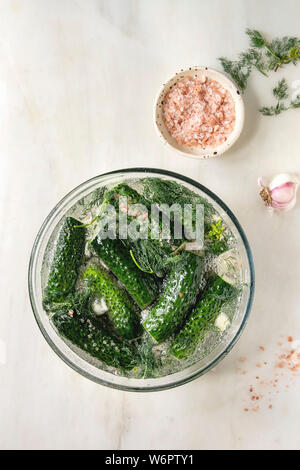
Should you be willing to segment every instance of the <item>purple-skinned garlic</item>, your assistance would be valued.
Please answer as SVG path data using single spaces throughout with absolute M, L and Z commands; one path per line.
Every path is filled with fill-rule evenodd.
M 280 174 L 273 178 L 269 185 L 266 185 L 261 176 L 258 180 L 258 183 L 261 188 L 260 194 L 266 206 L 270 208 L 282 211 L 286 211 L 292 209 L 296 202 L 296 194 L 298 187 L 299 183 L 299 179 L 297 175 L 293 174 L 285 174 Z

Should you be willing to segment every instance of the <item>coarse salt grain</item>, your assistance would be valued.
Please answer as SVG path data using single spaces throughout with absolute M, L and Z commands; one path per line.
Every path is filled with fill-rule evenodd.
M 224 89 L 217 81 L 205 77 L 199 78 L 186 77 L 178 81 L 166 95 L 163 104 L 163 118 L 168 131 L 178 144 L 189 147 L 213 148 L 225 142 L 234 129 L 236 117 L 234 101 L 229 91 Z

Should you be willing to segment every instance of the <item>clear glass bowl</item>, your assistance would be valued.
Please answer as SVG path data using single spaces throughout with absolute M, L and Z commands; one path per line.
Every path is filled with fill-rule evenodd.
M 72 368 L 84 376 L 100 384 L 127 391 L 157 391 L 176 387 L 195 379 L 207 372 L 229 353 L 243 331 L 250 312 L 254 290 L 254 269 L 251 251 L 246 237 L 237 219 L 225 204 L 212 192 L 200 184 L 193 180 L 178 174 L 163 170 L 143 168 L 135 168 L 110 172 L 93 178 L 81 184 L 64 197 L 54 208 L 48 216 L 40 229 L 33 246 L 29 267 L 29 293 L 32 307 L 36 320 L 41 331 L 51 348 Z M 56 332 L 42 306 L 42 284 L 41 273 L 44 256 L 49 241 L 57 225 L 62 218 L 82 197 L 86 196 L 98 188 L 107 185 L 117 184 L 125 180 L 148 177 L 152 176 L 170 179 L 186 186 L 195 192 L 207 198 L 212 203 L 236 238 L 242 269 L 242 278 L 244 285 L 238 309 L 229 328 L 215 348 L 199 361 L 179 372 L 157 378 L 136 379 L 116 375 L 100 369 L 77 354 Z

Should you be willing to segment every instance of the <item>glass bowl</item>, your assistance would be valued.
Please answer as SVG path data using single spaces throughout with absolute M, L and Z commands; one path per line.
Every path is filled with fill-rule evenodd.
M 47 342 L 62 360 L 79 373 L 97 383 L 121 390 L 132 391 L 157 391 L 176 387 L 193 380 L 207 372 L 229 353 L 243 331 L 250 312 L 254 290 L 254 269 L 251 251 L 246 237 L 237 219 L 229 209 L 214 193 L 195 181 L 184 176 L 164 170 L 141 168 L 134 168 L 110 172 L 93 178 L 81 184 L 64 197 L 52 210 L 40 228 L 32 249 L 29 267 L 29 292 L 32 308 L 39 327 Z M 173 180 L 206 197 L 216 209 L 236 238 L 242 270 L 242 280 L 244 285 L 239 306 L 230 326 L 218 344 L 203 358 L 181 371 L 157 378 L 147 378 L 143 379 L 122 377 L 100 369 L 86 359 L 78 355 L 57 333 L 51 324 L 47 315 L 42 306 L 42 282 L 41 273 L 45 251 L 58 224 L 65 215 L 79 200 L 92 192 L 96 189 L 106 185 L 114 185 L 129 179 L 145 178 L 150 176 Z

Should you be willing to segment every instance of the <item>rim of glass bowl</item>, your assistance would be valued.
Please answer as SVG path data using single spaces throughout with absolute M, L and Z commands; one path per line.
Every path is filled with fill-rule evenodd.
M 68 365 L 73 369 L 85 377 L 99 384 L 125 391 L 145 392 L 158 391 L 174 388 L 189 382 L 203 375 L 217 365 L 231 350 L 238 340 L 246 325 L 251 309 L 254 293 L 255 280 L 253 259 L 250 247 L 246 236 L 240 224 L 235 216 L 223 201 L 211 191 L 201 184 L 188 177 L 167 170 L 163 170 L 152 168 L 141 168 L 137 167 L 111 171 L 94 177 L 82 183 L 72 190 L 63 198 L 56 205 L 45 219 L 35 239 L 31 253 L 29 264 L 28 279 L 29 296 L 34 316 L 39 328 L 47 342 L 57 355 Z M 62 212 L 66 203 L 76 194 L 77 202 L 80 198 L 82 192 L 92 188 L 94 182 L 99 182 L 111 175 L 123 175 L 130 173 L 151 173 L 157 175 L 173 177 L 199 189 L 207 195 L 222 208 L 233 223 L 240 236 L 246 251 L 250 277 L 249 295 L 243 318 L 237 332 L 222 352 L 211 362 L 202 369 L 191 373 L 192 374 L 169 383 L 143 387 L 143 382 L 147 379 L 133 379 L 141 381 L 139 386 L 112 383 L 104 379 L 95 376 L 91 373 L 83 369 L 72 361 L 67 355 L 63 353 L 55 343 L 49 336 L 45 328 L 39 312 L 40 306 L 37 305 L 35 282 L 35 271 L 38 258 L 38 249 L 50 223 L 55 216 Z M 176 373 L 160 378 L 170 377 Z M 62 218 L 64 214 L 60 214 Z M 152 380 L 159 380 L 159 378 Z

